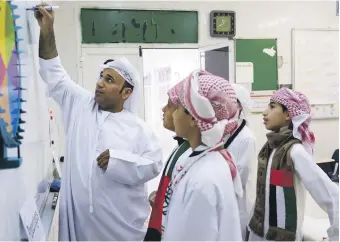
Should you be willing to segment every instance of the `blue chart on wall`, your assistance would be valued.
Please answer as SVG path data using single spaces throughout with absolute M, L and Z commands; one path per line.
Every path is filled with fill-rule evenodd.
M 21 118 L 21 114 L 26 112 L 21 108 L 21 103 L 24 102 L 21 95 L 23 90 L 21 86 L 22 77 L 21 70 L 20 56 L 22 53 L 18 47 L 18 43 L 23 40 L 18 38 L 18 31 L 20 31 L 21 27 L 16 25 L 16 21 L 20 16 L 14 14 L 18 6 L 12 4 L 11 1 L 0 0 L 0 130 L 1 134 L 0 141 L 0 169 L 18 168 L 21 164 L 20 147 L 21 141 L 23 137 L 20 135 L 24 130 L 19 126 L 25 122 Z M 8 157 L 7 152 L 7 148 L 13 148 L 17 150 L 17 155 L 13 157 Z

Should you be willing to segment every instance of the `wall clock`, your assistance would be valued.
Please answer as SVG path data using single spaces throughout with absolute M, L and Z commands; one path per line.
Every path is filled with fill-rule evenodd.
M 210 13 L 210 35 L 213 37 L 223 37 L 232 38 L 234 37 L 236 33 L 235 12 L 233 11 L 221 11 L 215 10 Z

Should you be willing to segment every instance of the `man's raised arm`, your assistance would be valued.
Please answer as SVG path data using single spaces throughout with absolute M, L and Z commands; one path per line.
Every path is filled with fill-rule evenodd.
M 39 60 L 40 68 L 39 72 L 42 79 L 47 85 L 50 96 L 59 104 L 64 116 L 64 122 L 68 122 L 72 111 L 72 107 L 74 107 L 75 101 L 88 101 L 92 98 L 92 93 L 84 89 L 80 86 L 73 82 L 61 64 L 56 46 L 55 34 L 53 25 L 54 21 L 54 11 L 48 11 L 42 6 L 46 6 L 46 4 L 42 4 L 37 6 L 40 10 L 35 11 L 35 16 L 40 27 L 39 52 Z

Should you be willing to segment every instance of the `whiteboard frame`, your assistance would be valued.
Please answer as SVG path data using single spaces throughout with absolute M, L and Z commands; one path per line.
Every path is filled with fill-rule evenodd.
M 294 44 L 296 39 L 294 38 L 296 37 L 295 35 L 296 31 L 321 31 L 319 32 L 328 31 L 335 31 L 339 32 L 339 29 L 333 28 L 292 28 L 291 31 L 291 75 L 292 85 L 292 89 L 295 90 L 295 46 Z M 337 119 L 339 118 L 339 114 L 336 115 L 338 116 L 334 116 L 330 117 L 329 116 L 323 117 L 314 117 L 313 120 L 330 119 Z M 330 106 L 334 105 L 337 108 L 339 108 L 339 104 L 337 103 L 333 103 L 335 104 L 311 104 L 312 107 L 317 106 Z

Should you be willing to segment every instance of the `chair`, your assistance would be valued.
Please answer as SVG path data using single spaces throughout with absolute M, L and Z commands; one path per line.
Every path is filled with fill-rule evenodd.
M 328 172 L 328 175 L 333 182 L 339 182 L 339 149 L 336 149 L 333 154 L 332 157 L 333 160 L 335 160 L 334 165 L 333 171 L 332 172 Z

